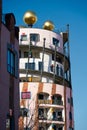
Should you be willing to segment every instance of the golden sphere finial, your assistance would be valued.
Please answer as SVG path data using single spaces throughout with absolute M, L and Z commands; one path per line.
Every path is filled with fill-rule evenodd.
M 27 11 L 24 15 L 23 19 L 25 23 L 29 25 L 30 26 L 32 26 L 37 20 L 36 14 L 32 11 Z
M 52 21 L 49 20 L 45 22 L 43 26 L 44 29 L 52 31 L 54 29 L 54 25 Z

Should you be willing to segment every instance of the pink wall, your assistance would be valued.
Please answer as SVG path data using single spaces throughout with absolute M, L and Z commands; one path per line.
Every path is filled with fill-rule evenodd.
M 66 110 L 67 124 L 67 129 L 69 129 L 70 125 L 73 129 L 74 127 L 74 116 L 73 107 L 68 101 L 69 98 L 70 100 L 72 96 L 73 99 L 72 93 L 72 89 L 71 89 L 67 87 L 66 88 Z M 69 113 L 71 110 L 72 116 L 72 120 L 70 121 L 69 117 Z
M 1 50 L 1 58 L 0 56 L 1 60 L 0 73 L 0 128 L 1 130 L 5 130 L 6 128 L 6 119 L 7 115 L 9 112 L 9 93 L 10 79 L 10 75 L 7 71 L 7 43 L 10 43 L 10 33 L 6 27 L 4 27 L 6 26 L 2 24 L 1 33 L 1 44 L 0 42 Z M 18 89 L 19 85 L 19 80 L 15 78 L 14 77 L 14 82 L 15 86 L 14 95 L 15 99 L 14 101 L 15 107 L 14 111 L 15 109 L 15 118 L 16 122 L 15 129 L 17 130 L 17 120 L 19 112 L 18 110 L 19 108 L 19 95 L 18 97 L 19 91 L 18 92 L 19 87 Z M 15 40 L 16 44 L 15 42 L 15 47 L 18 51 L 18 42 L 19 41 Z

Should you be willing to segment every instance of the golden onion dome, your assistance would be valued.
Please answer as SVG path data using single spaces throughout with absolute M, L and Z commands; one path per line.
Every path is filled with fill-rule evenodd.
M 43 26 L 44 29 L 52 31 L 54 29 L 54 25 L 52 21 L 46 21 Z
M 25 23 L 29 25 L 33 25 L 37 20 L 36 14 L 35 13 L 31 11 L 27 11 L 24 15 L 23 19 Z

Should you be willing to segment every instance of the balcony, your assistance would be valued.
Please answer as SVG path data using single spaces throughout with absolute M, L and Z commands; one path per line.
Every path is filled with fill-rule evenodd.
M 39 120 L 44 120 L 57 121 L 63 121 L 63 118 L 61 116 L 57 117 L 55 117 L 52 119 L 47 119 L 47 116 L 43 114 L 44 115 L 39 115 Z
M 59 100 L 52 100 L 52 104 L 57 105 L 63 105 L 63 101 Z
M 44 116 L 39 115 L 39 123 L 49 124 L 53 124 L 51 123 L 55 124 L 64 125 L 64 121 L 62 117 L 56 117 L 52 119 L 47 119 L 47 117 L 43 115 Z
M 51 104 L 52 101 L 50 100 L 38 100 L 38 104 Z
M 39 107 L 48 108 L 52 107 L 53 108 L 58 108 L 63 109 L 64 108 L 63 103 L 63 101 L 59 101 L 49 100 L 38 100 Z

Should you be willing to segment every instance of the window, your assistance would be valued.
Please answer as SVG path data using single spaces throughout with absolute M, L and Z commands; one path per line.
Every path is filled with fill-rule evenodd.
M 51 72 L 54 72 L 54 66 L 53 63 L 50 67 Z
M 73 107 L 73 98 L 71 97 L 72 98 L 68 98 L 68 103 L 70 103 Z
M 59 65 L 57 64 L 56 69 L 56 73 L 59 77 Z
M 32 63 L 25 63 L 25 69 L 28 69 L 35 70 L 35 63 L 34 62 Z
M 13 76 L 15 73 L 15 56 L 13 52 L 9 50 L 11 49 L 8 49 L 8 50 L 8 67 L 7 67 L 9 74 L 10 72 Z
M 7 44 L 7 71 L 11 74 L 16 77 L 18 77 L 18 55 L 16 50 L 14 49 L 12 44 Z
M 62 59 L 58 57 L 56 57 L 56 61 L 62 64 Z
M 38 97 L 38 99 L 42 99 L 43 101 L 44 97 L 43 94 L 39 94 Z
M 63 70 L 61 66 L 60 69 L 60 75 L 63 76 Z
M 55 38 L 53 38 L 53 45 L 59 46 L 59 40 Z
M 69 112 L 69 119 L 72 120 L 72 114 L 73 113 Z
M 58 114 L 59 118 L 62 117 L 62 111 L 59 111 Z
M 42 63 L 43 62 L 39 62 L 38 64 L 39 68 L 39 70 L 41 70 L 43 66 Z
M 28 52 L 24 52 L 24 58 L 28 58 Z
M 32 41 L 36 42 L 40 41 L 40 35 L 38 34 L 30 34 L 30 39 L 31 43 Z
M 38 111 L 38 113 L 39 119 L 43 119 L 44 117 L 44 109 L 43 108 L 39 108 Z
M 73 98 L 71 96 L 71 104 L 73 107 Z
M 68 98 L 68 103 L 70 103 L 70 98 Z
M 27 41 L 27 35 L 23 34 L 21 36 L 21 41 Z
M 62 59 L 57 56 L 56 58 L 57 59 L 55 60 L 61 64 L 62 64 Z M 52 60 L 56 59 L 55 58 L 54 54 L 52 54 Z
M 8 51 L 8 72 L 14 75 L 15 71 L 15 57 L 14 53 L 9 50 Z

